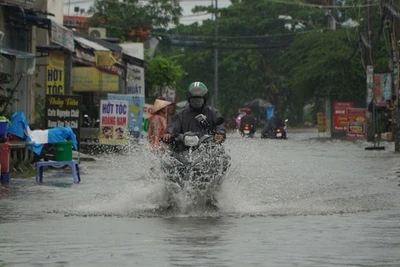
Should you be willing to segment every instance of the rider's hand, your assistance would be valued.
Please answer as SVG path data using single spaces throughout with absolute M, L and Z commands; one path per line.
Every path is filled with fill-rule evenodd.
M 222 142 L 224 140 L 224 136 L 220 134 L 219 135 L 218 133 L 214 135 L 214 137 L 215 141 L 220 142 Z
M 169 142 L 171 140 L 172 136 L 170 133 L 165 133 L 162 138 L 163 141 L 165 142 Z

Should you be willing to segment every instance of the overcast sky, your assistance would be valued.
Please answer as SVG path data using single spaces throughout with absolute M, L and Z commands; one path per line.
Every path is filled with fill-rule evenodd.
M 192 8 L 197 5 L 210 5 L 213 0 L 181 0 L 181 6 L 183 9 L 183 16 L 181 19 L 181 24 L 189 24 L 193 23 L 197 21 L 202 21 L 210 16 L 198 15 L 194 15 L 191 11 Z M 74 8 L 77 7 L 87 10 L 94 2 L 94 0 L 64 0 L 64 15 L 75 15 Z M 226 7 L 230 5 L 230 0 L 218 0 L 218 7 Z

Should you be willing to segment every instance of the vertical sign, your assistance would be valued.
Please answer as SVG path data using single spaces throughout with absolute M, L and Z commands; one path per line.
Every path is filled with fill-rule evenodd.
M 397 51 L 393 50 L 392 53 L 392 57 L 393 63 L 392 61 L 393 67 L 392 74 L 393 88 L 395 89 L 394 91 L 397 97 L 398 97 L 399 92 L 397 91 L 398 87 L 399 78 L 398 61 L 398 55 Z
M 326 132 L 326 122 L 325 113 L 321 112 L 318 112 L 317 115 L 317 119 L 318 131 L 319 133 L 324 132 Z
M 153 105 L 149 104 L 144 104 L 143 109 L 143 116 L 142 123 L 143 137 L 147 136 L 147 133 L 149 128 L 150 122 L 150 118 L 152 111 Z
M 374 82 L 373 77 L 373 66 L 369 65 L 367 67 L 367 74 L 366 72 L 367 80 L 367 94 L 366 105 L 368 106 L 371 101 L 372 101 L 373 97 Z
M 351 102 L 334 102 L 333 105 L 333 131 L 336 132 L 346 132 L 347 126 L 347 117 L 346 110 L 353 107 L 353 103 Z
M 348 121 L 347 128 L 347 137 L 356 138 L 365 138 L 366 136 L 366 109 L 354 108 L 348 108 L 347 111 L 347 117 Z
M 128 123 L 129 101 L 123 100 L 101 100 L 100 105 L 100 131 L 99 142 L 102 144 L 108 144 L 112 145 L 119 144 L 128 144 Z
M 65 92 L 64 87 L 64 70 L 60 70 L 54 69 L 47 67 L 46 88 L 46 94 L 49 95 L 64 95 Z
M 380 106 L 385 106 L 387 105 L 386 100 L 392 99 L 391 98 L 391 94 L 392 83 L 391 74 L 374 74 L 374 97 L 377 105 Z
M 125 100 L 129 102 L 128 115 L 129 120 L 128 122 L 128 126 L 129 132 L 139 136 L 141 135 L 142 127 L 143 108 L 144 102 L 144 97 L 132 95 L 114 94 L 108 94 L 108 100 Z
M 140 96 L 144 97 L 145 91 L 144 70 L 144 68 L 129 64 L 127 64 L 126 88 L 126 93 L 129 94 Z
M 391 93 L 392 83 L 392 75 L 389 73 L 385 74 L 382 74 L 382 90 L 383 100 L 389 100 L 391 99 L 392 91 Z
M 76 95 L 70 96 L 50 95 L 46 95 L 45 101 L 46 119 L 46 128 L 63 127 L 71 127 L 79 143 L 80 137 L 80 118 L 82 102 L 81 97 Z
M 51 95 L 64 95 L 65 92 L 64 87 L 64 80 L 65 82 L 64 73 L 65 75 L 64 68 L 64 53 L 60 51 L 52 51 L 50 54 L 49 60 L 49 64 L 46 69 L 46 94 Z

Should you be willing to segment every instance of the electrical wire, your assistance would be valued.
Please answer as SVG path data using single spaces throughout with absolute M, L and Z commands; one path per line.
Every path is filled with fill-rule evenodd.
M 264 0 L 264 2 L 275 3 L 279 4 L 292 5 L 302 6 L 315 8 L 328 9 L 341 9 L 354 8 L 354 6 L 346 5 L 339 6 L 333 5 L 310 4 L 300 1 L 294 2 L 296 1 L 290 0 L 286 1 L 280 0 Z M 89 4 L 95 2 L 92 0 L 80 0 L 82 1 L 78 1 L 69 3 L 64 3 L 64 5 L 77 4 L 81 4 L 85 3 Z M 179 2 L 210 2 L 210 0 L 179 0 Z M 365 4 L 363 5 L 357 5 L 357 7 L 364 8 L 375 6 L 379 6 L 381 4 Z M 111 3 L 126 4 L 121 2 L 116 2 L 112 0 L 103 0 L 103 1 Z M 146 2 L 149 0 L 142 0 L 140 1 Z M 219 0 L 222 1 L 224 0 Z

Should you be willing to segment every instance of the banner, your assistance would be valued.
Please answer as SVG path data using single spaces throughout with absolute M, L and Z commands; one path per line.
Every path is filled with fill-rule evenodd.
M 347 137 L 356 138 L 366 138 L 366 109 L 354 108 L 348 108 L 347 111 L 347 118 L 348 122 L 347 129 Z
M 367 67 L 367 71 L 366 75 L 367 79 L 367 94 L 366 105 L 367 107 L 372 100 L 373 98 L 373 96 L 374 81 L 373 76 L 373 67 L 372 65 L 368 65 Z
M 96 65 L 99 66 L 111 66 L 115 64 L 116 62 L 116 61 L 112 55 L 112 52 L 106 51 L 95 51 L 95 55 Z
M 108 94 L 108 100 L 124 100 L 129 102 L 128 113 L 128 126 L 129 132 L 134 132 L 138 134 L 138 136 L 141 136 L 142 127 L 143 113 L 144 97 L 137 96 L 133 95 L 113 94 Z
M 74 36 L 73 31 L 59 24 L 54 21 L 51 21 L 51 34 L 50 41 L 59 45 L 73 52 L 75 47 L 74 44 Z
M 91 92 L 95 91 L 106 92 L 119 92 L 119 76 L 111 74 L 102 72 L 93 67 L 74 67 L 72 70 L 72 90 L 75 92 Z
M 116 145 L 117 144 L 128 144 L 128 122 L 129 102 L 125 100 L 101 100 L 100 105 L 100 130 L 99 143 L 104 144 Z
M 49 66 L 51 69 L 64 70 L 65 67 L 64 66 L 65 62 L 64 57 L 64 53 L 61 51 L 52 51 L 50 52 L 49 61 Z
M 149 130 L 150 121 L 150 117 L 152 113 L 152 111 L 153 105 L 145 103 L 143 107 L 143 116 L 142 123 L 143 137 L 147 136 L 148 128 Z
M 374 74 L 374 98 L 376 102 L 377 105 L 382 106 L 386 106 L 386 100 L 387 100 L 391 99 L 391 95 L 392 95 L 391 91 L 392 87 L 392 83 L 391 74 Z
M 76 95 L 70 96 L 50 95 L 46 95 L 45 100 L 46 119 L 45 120 L 45 128 L 64 127 L 70 126 L 76 136 L 78 141 L 80 140 L 80 120 L 82 101 L 82 96 Z
M 346 132 L 347 126 L 347 115 L 346 110 L 353 107 L 353 103 L 351 102 L 334 102 L 333 105 L 333 131 L 338 132 Z
M 136 95 L 144 97 L 145 91 L 144 70 L 144 68 L 129 64 L 127 64 L 126 86 L 126 93 L 129 94 Z
M 64 70 L 54 69 L 47 67 L 46 70 L 47 73 L 46 78 L 46 95 L 64 95 L 65 93 L 65 88 L 64 90 L 65 85 L 65 81 L 64 74 L 65 74 Z
M 325 113 L 322 112 L 318 112 L 317 115 L 317 121 L 318 131 L 319 133 L 324 132 L 326 132 L 326 120 Z

